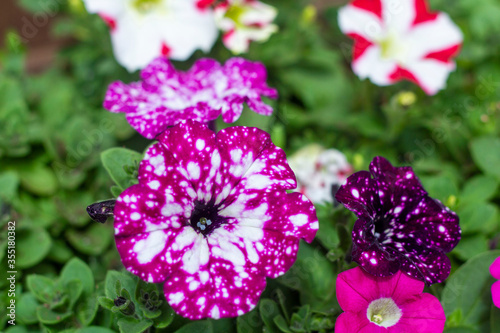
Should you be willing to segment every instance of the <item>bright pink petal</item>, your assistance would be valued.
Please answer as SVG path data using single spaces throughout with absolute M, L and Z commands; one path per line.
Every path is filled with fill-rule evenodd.
M 372 333 L 378 331 L 373 331 L 373 325 L 367 318 L 366 313 L 361 312 L 357 313 L 351 312 L 343 312 L 337 319 L 335 323 L 335 333 Z
M 490 267 L 490 272 L 492 276 L 496 279 L 500 279 L 500 257 L 498 257 L 492 264 Z
M 500 308 L 500 281 L 498 281 L 492 284 L 491 290 L 493 303 L 496 307 Z
M 213 185 L 220 166 L 220 156 L 215 145 L 215 133 L 199 122 L 187 121 L 167 130 L 160 136 L 159 140 L 165 149 L 169 151 L 178 163 L 179 171 L 192 185 L 197 195 L 197 199 L 207 202 L 212 199 Z M 184 141 L 178 141 L 182 137 Z
M 416 297 L 407 299 L 406 302 L 398 304 L 402 310 L 403 315 L 397 324 L 389 328 L 388 332 L 420 332 L 439 333 L 443 332 L 446 319 L 444 311 L 441 304 L 437 298 L 430 294 L 424 293 Z

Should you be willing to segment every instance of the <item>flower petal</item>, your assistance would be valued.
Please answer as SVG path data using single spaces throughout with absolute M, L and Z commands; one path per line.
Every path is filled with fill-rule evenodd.
M 453 23 L 448 15 L 444 13 L 440 13 L 435 20 L 428 21 L 417 25 L 409 32 L 407 37 L 411 44 L 411 52 L 409 53 L 413 59 L 420 59 L 431 53 L 447 49 L 454 46 L 462 44 L 463 36 L 459 28 Z
M 424 293 L 404 303 L 398 304 L 402 309 L 403 315 L 399 322 L 388 330 L 390 332 L 420 332 L 439 333 L 443 332 L 446 319 L 444 311 L 438 299 L 434 296 L 428 293 Z
M 144 280 L 153 283 L 159 283 L 165 281 L 172 273 L 177 271 L 184 253 L 189 249 L 189 245 L 193 243 L 197 235 L 191 227 L 183 227 L 175 229 L 173 228 L 158 230 L 152 232 L 121 237 L 116 237 L 116 245 L 123 264 L 127 270 Z M 183 240 L 182 246 L 177 246 L 181 239 Z
M 257 128 L 232 127 L 221 131 L 217 134 L 217 143 L 221 156 L 221 168 L 220 172 L 224 180 L 221 186 L 221 191 L 218 191 L 219 195 L 216 199 L 216 204 L 224 200 L 226 206 L 232 202 L 241 193 L 248 193 L 255 191 L 285 189 L 291 189 L 295 188 L 297 184 L 293 172 L 287 163 L 286 156 L 282 149 L 275 146 L 272 142 L 269 134 Z
M 381 86 L 392 84 L 395 81 L 391 78 L 391 74 L 397 69 L 397 61 L 389 59 L 384 59 L 381 54 L 381 50 L 379 46 L 374 44 L 366 49 L 364 53 L 352 62 L 352 70 L 362 79 L 369 78 L 374 83 Z
M 433 59 L 426 59 L 407 64 L 406 69 L 416 78 L 417 82 L 426 93 L 430 95 L 434 95 L 440 90 L 445 89 L 446 83 L 449 73 L 455 70 L 455 63 L 446 63 Z
M 171 153 L 178 164 L 178 170 L 192 185 L 197 194 L 198 200 L 208 203 L 213 198 L 213 187 L 220 165 L 220 156 L 215 144 L 215 134 L 204 125 L 198 122 L 188 120 L 164 132 L 159 138 L 159 140 L 163 147 Z M 183 137 L 183 141 L 178 140 Z
M 349 312 L 343 312 L 337 319 L 335 323 L 335 333 L 373 333 L 373 325 L 367 318 L 366 313 L 358 312 L 359 313 Z
M 186 253 L 182 260 L 184 263 L 178 271 L 174 272 L 164 286 L 165 295 L 169 303 L 176 312 L 190 319 L 211 318 L 216 319 L 241 315 L 253 309 L 257 303 L 266 283 L 264 276 L 252 269 L 253 265 L 245 255 L 249 246 L 254 244 L 240 245 L 244 240 L 238 232 L 234 233 L 232 228 L 226 224 L 225 228 L 218 228 L 208 239 L 208 244 L 193 247 L 191 251 Z M 206 257 L 206 260 L 198 260 L 196 266 L 192 264 L 193 257 Z
M 490 269 L 490 274 L 496 279 L 500 279 L 500 257 L 499 257 L 491 264 Z
M 493 303 L 496 307 L 500 308 L 500 281 L 497 281 L 492 285 L 491 290 Z
M 351 4 L 339 9 L 338 23 L 341 31 L 345 34 L 355 34 L 360 36 L 367 40 L 372 41 L 377 39 L 380 37 L 383 30 L 381 19 L 375 13 Z M 370 1 L 373 3 L 377 3 L 378 1 Z
M 91 13 L 105 14 L 107 16 L 115 17 L 121 13 L 124 9 L 124 5 L 123 1 L 117 0 L 83 0 L 85 6 L 88 12 Z
M 352 211 L 358 216 L 365 216 L 374 217 L 377 212 L 377 208 L 380 204 L 380 200 L 377 191 L 377 183 L 371 177 L 369 172 L 365 171 L 360 171 L 348 177 L 345 184 L 340 187 L 335 196 L 335 198 L 347 208 Z
M 287 193 L 283 191 L 268 191 L 270 192 L 255 193 L 248 195 L 244 193 L 239 194 L 236 200 L 219 212 L 221 216 L 233 217 L 237 219 L 243 219 L 239 224 L 245 226 L 262 228 L 266 230 L 279 232 L 286 236 L 304 238 L 307 242 L 311 242 L 314 238 L 319 226 L 314 207 L 312 203 L 303 195 L 299 193 Z

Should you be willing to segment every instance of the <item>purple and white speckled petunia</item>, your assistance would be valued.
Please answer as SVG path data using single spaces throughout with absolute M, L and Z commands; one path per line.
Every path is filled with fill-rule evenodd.
M 350 176 L 336 194 L 336 199 L 358 216 L 352 232 L 353 242 L 352 259 L 368 272 L 380 277 L 393 275 L 400 270 L 429 284 L 443 282 L 450 273 L 450 260 L 445 254 L 453 249 L 459 242 L 461 233 L 458 216 L 439 201 L 429 197 L 411 167 L 393 167 L 385 158 L 377 157 L 370 163 L 370 172 L 361 171 Z
M 319 227 L 314 207 L 304 195 L 286 191 L 296 187 L 296 180 L 283 151 L 272 143 L 269 134 L 257 128 L 233 127 L 222 130 L 216 134 L 201 123 L 188 120 L 168 129 L 158 138 L 159 142 L 149 148 L 139 168 L 139 183 L 125 190 L 118 199 L 114 210 L 116 242 L 124 267 L 144 280 L 155 283 L 164 282 L 164 290 L 167 301 L 178 314 L 191 319 L 232 317 L 244 314 L 254 308 L 266 284 L 266 277 L 275 278 L 285 273 L 295 261 L 301 238 L 311 243 Z
M 183 120 L 193 120 L 206 123 L 215 119 L 221 114 L 223 119 L 226 123 L 235 122 L 241 115 L 244 102 L 256 113 L 269 116 L 274 110 L 262 101 L 261 97 L 277 98 L 277 90 L 266 85 L 267 73 L 265 66 L 260 63 L 248 61 L 242 58 L 233 58 L 229 60 L 222 67 L 217 61 L 210 59 L 199 59 L 188 72 L 177 71 L 166 58 L 157 58 L 141 72 L 142 81 L 128 84 L 118 81 L 110 85 L 104 101 L 104 107 L 112 112 L 124 112 L 129 123 L 142 135 L 149 139 L 153 139 L 168 128 Z

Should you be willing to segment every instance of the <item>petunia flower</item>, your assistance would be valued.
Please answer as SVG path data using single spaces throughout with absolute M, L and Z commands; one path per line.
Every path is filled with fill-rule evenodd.
M 497 281 L 492 284 L 491 290 L 493 302 L 496 307 L 500 308 L 500 281 Z M 490 272 L 493 277 L 494 278 L 500 280 L 500 257 L 494 261 L 490 267 Z
M 295 262 L 300 238 L 311 243 L 319 227 L 314 207 L 306 197 L 299 193 L 286 193 L 297 186 L 294 175 L 287 163 L 285 153 L 272 143 L 269 134 L 256 128 L 233 127 L 214 133 L 202 123 L 187 121 L 168 129 L 158 138 L 159 142 L 148 149 L 139 169 L 139 183 L 125 190 L 118 198 L 114 209 L 116 245 L 125 268 L 148 282 L 158 283 L 164 282 L 164 292 L 167 301 L 178 314 L 191 319 L 232 317 L 244 314 L 254 308 L 266 284 L 266 277 L 275 278 L 285 273 Z
M 345 157 L 340 151 L 333 149 L 327 149 L 317 144 L 311 144 L 304 147 L 291 156 L 288 161 L 296 176 L 298 185 L 297 190 L 305 195 L 314 203 L 321 204 L 326 202 L 333 203 L 334 194 L 340 185 L 344 183 L 347 178 L 352 172 L 352 168 Z
M 411 167 L 393 167 L 385 158 L 377 157 L 370 163 L 370 171 L 361 171 L 350 176 L 337 192 L 336 199 L 358 216 L 352 232 L 352 259 L 369 273 L 381 277 L 393 275 L 400 270 L 417 279 L 424 281 L 428 284 L 443 282 L 450 273 L 450 261 L 445 253 L 450 252 L 459 242 L 461 233 L 458 216 L 439 201 L 428 196 Z
M 110 28 L 114 54 L 118 62 L 131 72 L 143 68 L 156 58 L 162 56 L 175 60 L 185 60 L 190 57 L 195 50 L 200 49 L 206 52 L 210 51 L 217 38 L 218 34 L 213 11 L 207 6 L 203 6 L 203 0 L 83 0 L 89 13 L 96 13 L 100 15 Z
M 352 69 L 362 79 L 368 78 L 374 83 L 381 86 L 389 85 L 403 79 L 415 82 L 429 95 L 433 95 L 445 87 L 448 74 L 455 69 L 455 63 L 451 60 L 459 51 L 463 38 L 461 31 L 451 20 L 447 14 L 429 12 L 426 0 L 408 0 L 404 1 L 378 0 L 355 0 L 339 10 L 339 25 L 342 32 L 354 40 Z
M 222 67 L 217 61 L 210 59 L 199 59 L 188 72 L 177 71 L 169 61 L 163 58 L 158 58 L 141 72 L 142 81 L 133 83 L 128 85 L 118 81 L 110 85 L 104 101 L 104 107 L 112 112 L 124 112 L 129 123 L 142 135 L 150 139 L 154 138 L 170 126 L 174 125 L 180 121 L 189 119 L 207 123 L 215 119 L 222 114 L 222 119 L 227 123 L 235 122 L 241 115 L 244 102 L 248 105 L 250 109 L 260 114 L 270 116 L 274 110 L 262 101 L 261 96 L 272 98 L 277 98 L 277 90 L 266 85 L 267 75 L 266 68 L 261 63 L 253 62 L 240 58 L 233 58 L 229 60 Z
M 225 46 L 235 54 L 247 52 L 252 41 L 258 41 L 262 42 L 268 40 L 270 36 L 279 29 L 273 22 L 277 14 L 277 10 L 273 7 L 256 0 L 225 0 L 215 6 L 214 11 L 217 26 L 224 32 L 222 40 Z
M 389 277 L 376 277 L 367 273 L 362 269 L 357 267 L 340 273 L 336 282 L 337 301 L 344 312 L 339 316 L 335 324 L 335 333 L 380 332 L 414 332 L 437 333 L 443 332 L 446 319 L 444 311 L 438 299 L 431 294 L 423 293 L 424 283 L 408 276 L 400 271 Z

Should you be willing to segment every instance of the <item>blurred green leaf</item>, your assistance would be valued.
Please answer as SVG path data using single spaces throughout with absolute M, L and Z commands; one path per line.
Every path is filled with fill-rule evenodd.
M 94 282 L 94 278 L 93 274 L 91 270 L 85 262 L 78 258 L 73 258 L 64 266 L 61 272 L 60 279 L 61 283 L 67 283 L 72 280 L 75 279 L 79 280 L 82 284 L 83 293 L 87 296 L 91 295 L 94 291 L 95 287 Z
M 105 151 L 101 154 L 102 163 L 115 183 L 123 190 L 131 186 L 134 180 L 129 173 L 127 173 L 124 169 L 125 166 L 133 166 L 137 164 L 142 160 L 143 156 L 139 153 L 128 149 L 122 148 L 112 148 Z
M 478 175 L 468 180 L 465 185 L 462 192 L 460 199 L 465 202 L 469 203 L 489 200 L 495 195 L 498 189 L 499 182 L 493 177 L 485 175 Z
M 52 245 L 52 241 L 50 236 L 44 229 L 37 227 L 33 227 L 28 229 L 18 229 L 17 234 L 16 247 L 24 250 L 17 252 L 16 265 L 20 268 L 29 268 L 42 261 L 49 252 Z
M 68 240 L 72 246 L 80 252 L 89 255 L 100 255 L 108 247 L 112 240 L 113 235 L 111 230 L 105 226 L 96 223 L 92 223 L 86 230 L 80 231 L 75 229 L 71 229 L 67 231 L 66 235 Z
M 129 317 L 125 318 L 122 318 L 118 320 L 118 325 L 120 329 L 120 333 L 141 333 L 148 329 L 148 328 L 152 326 L 153 322 L 152 321 L 148 319 L 140 320 L 134 318 L 130 318 Z
M 19 320 L 21 324 L 28 325 L 37 323 L 38 319 L 36 314 L 36 310 L 39 304 L 38 304 L 37 299 L 33 294 L 28 292 L 29 293 L 24 293 L 20 296 L 17 304 L 16 315 Z
M 483 137 L 475 139 L 471 142 L 471 151 L 473 159 L 476 164 L 482 171 L 495 177 L 500 180 L 500 168 L 497 166 L 500 165 L 500 138 L 486 137 Z
M 490 274 L 489 267 L 496 258 L 500 256 L 500 251 L 490 251 L 478 255 L 472 258 L 454 272 L 448 279 L 442 294 L 441 302 L 443 306 L 447 318 L 453 313 L 457 311 L 461 314 L 460 321 L 456 324 L 463 325 L 468 325 L 479 328 L 486 324 L 489 326 L 489 319 L 490 309 L 492 302 L 491 297 L 490 286 L 493 279 Z

